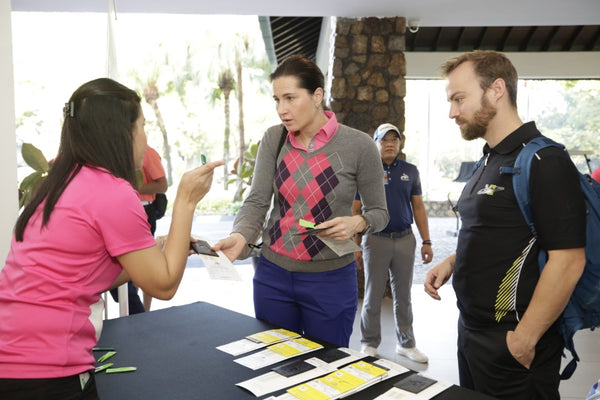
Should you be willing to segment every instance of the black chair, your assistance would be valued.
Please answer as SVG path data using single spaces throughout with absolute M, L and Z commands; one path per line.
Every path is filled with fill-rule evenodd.
M 453 180 L 456 182 L 465 182 L 469 180 L 473 173 L 473 170 L 476 163 L 475 161 L 466 161 L 461 163 L 458 176 Z M 457 237 L 459 229 L 459 217 L 457 205 L 453 203 L 450 197 L 450 193 L 448 193 L 447 199 L 450 205 L 451 209 L 454 214 L 456 218 L 456 231 L 446 231 L 447 235 Z
M 468 161 L 466 162 L 461 162 L 461 164 L 457 178 L 454 179 L 455 182 L 467 182 L 473 173 L 473 169 L 476 163 L 475 161 Z

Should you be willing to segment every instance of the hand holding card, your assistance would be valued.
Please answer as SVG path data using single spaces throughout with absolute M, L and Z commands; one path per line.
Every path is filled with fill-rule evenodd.
M 305 220 L 301 218 L 300 220 L 299 218 L 299 225 L 307 229 L 303 231 L 295 233 L 294 235 L 316 235 L 320 232 L 326 229 L 327 228 L 315 228 L 316 224 L 312 222 Z

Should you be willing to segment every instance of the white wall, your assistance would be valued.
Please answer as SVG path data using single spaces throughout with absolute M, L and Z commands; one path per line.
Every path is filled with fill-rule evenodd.
M 507 57 L 514 63 L 520 79 L 600 79 L 600 52 L 506 52 Z M 408 79 L 435 79 L 440 78 L 440 67 L 444 62 L 461 53 L 443 52 L 405 52 Z
M 10 1 L 2 0 L 0 4 L 0 93 L 3 93 L 0 97 L 0 179 L 2 189 L 0 197 L 0 270 L 4 265 L 4 261 L 8 252 L 14 223 L 16 219 L 18 211 L 17 182 L 16 139 L 15 126 L 14 87 L 12 48 L 11 21 L 11 10 Z

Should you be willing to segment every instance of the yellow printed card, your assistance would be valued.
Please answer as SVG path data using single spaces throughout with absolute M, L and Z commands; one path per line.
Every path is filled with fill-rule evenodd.
M 297 343 L 297 344 L 305 347 L 308 349 L 312 349 L 310 350 L 317 349 L 323 347 L 321 344 L 314 342 L 304 338 L 296 338 L 298 339 L 293 339 L 293 342 Z
M 386 374 L 387 371 L 383 369 L 372 364 L 368 363 L 364 361 L 358 361 L 358 362 L 351 364 L 351 366 L 357 369 L 375 377 L 377 377 Z
M 287 357 L 291 357 L 302 353 L 302 351 L 292 346 L 291 346 L 286 342 L 282 343 L 280 343 L 269 346 L 268 349 L 287 358 Z
M 275 329 L 261 332 L 251 335 L 247 336 L 246 338 L 252 341 L 259 343 L 270 344 L 290 339 L 291 338 L 299 337 L 300 335 L 294 332 L 284 329 Z
M 303 384 L 289 389 L 286 391 L 291 394 L 297 398 L 303 400 L 327 400 L 332 397 L 325 393 L 308 384 Z
M 338 370 L 324 377 L 317 379 L 320 381 L 333 388 L 341 393 L 345 393 L 346 392 L 354 389 L 365 383 L 364 380 L 345 371 L 342 370 Z
M 267 348 L 272 351 L 285 357 L 290 357 L 307 352 L 317 349 L 322 348 L 322 345 L 304 338 L 296 338 L 288 341 L 272 345 Z

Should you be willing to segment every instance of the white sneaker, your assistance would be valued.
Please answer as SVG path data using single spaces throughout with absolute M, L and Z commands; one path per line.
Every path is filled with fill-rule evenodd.
M 407 358 L 416 362 L 423 363 L 427 363 L 429 358 L 415 347 L 409 348 L 402 347 L 398 344 L 396 347 L 396 353 Z
M 377 353 L 377 349 L 374 347 L 370 346 L 366 344 L 362 344 L 361 347 L 361 353 L 363 353 L 373 357 L 375 357 Z

